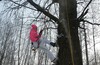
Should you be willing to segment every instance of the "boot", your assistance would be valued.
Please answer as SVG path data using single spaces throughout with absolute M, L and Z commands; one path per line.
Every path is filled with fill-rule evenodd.
M 54 47 L 58 47 L 58 45 L 56 43 L 50 42 L 50 45 Z
M 51 65 L 56 65 L 57 61 L 56 63 L 57 59 L 56 57 L 52 62 L 54 63 Z

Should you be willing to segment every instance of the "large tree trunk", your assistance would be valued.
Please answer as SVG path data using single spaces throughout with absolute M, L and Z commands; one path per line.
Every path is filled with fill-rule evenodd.
M 76 0 L 59 0 L 59 5 L 60 9 L 58 10 L 60 10 L 59 14 L 59 18 L 60 22 L 58 25 L 58 34 L 61 35 L 59 34 L 64 34 L 64 36 L 59 38 L 58 37 L 58 42 L 60 49 L 59 48 L 58 58 L 59 58 L 56 65 L 82 65 L 82 56 L 80 42 L 79 44 L 78 30 L 77 19 L 76 21 L 77 17 L 77 10 L 76 12 L 77 5 L 76 7 L 77 3 L 76 5 Z

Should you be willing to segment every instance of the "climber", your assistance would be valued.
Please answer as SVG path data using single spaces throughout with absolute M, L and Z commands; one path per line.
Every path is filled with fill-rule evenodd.
M 33 48 L 31 49 L 35 51 L 36 49 L 40 49 L 44 51 L 46 53 L 47 53 L 48 58 L 50 58 L 50 59 L 54 64 L 56 62 L 57 58 L 54 57 L 54 56 L 48 49 L 45 45 L 46 44 L 48 44 L 54 47 L 58 46 L 56 45 L 57 44 L 50 41 L 45 38 L 44 38 L 41 36 L 44 29 L 42 29 L 39 33 L 38 35 L 37 30 L 37 26 L 33 24 L 32 24 L 30 32 L 30 38 L 32 46 L 31 47 Z

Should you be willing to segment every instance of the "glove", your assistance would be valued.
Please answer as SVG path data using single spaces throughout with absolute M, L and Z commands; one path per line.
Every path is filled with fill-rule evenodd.
M 40 32 L 41 35 L 43 31 L 43 28 Z
M 36 51 L 36 49 L 31 49 L 34 51 Z
M 41 37 L 43 30 L 41 30 L 39 34 L 40 38 Z

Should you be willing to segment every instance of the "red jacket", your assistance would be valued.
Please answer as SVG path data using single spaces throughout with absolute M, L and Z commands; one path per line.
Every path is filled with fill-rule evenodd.
M 30 38 L 31 42 L 34 42 L 39 41 L 37 40 L 41 37 L 42 33 L 43 30 L 42 29 L 38 35 L 37 30 L 37 26 L 33 24 L 31 29 L 30 32 Z

